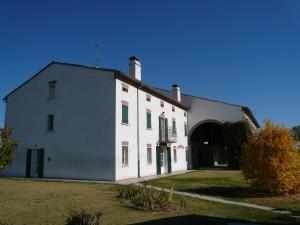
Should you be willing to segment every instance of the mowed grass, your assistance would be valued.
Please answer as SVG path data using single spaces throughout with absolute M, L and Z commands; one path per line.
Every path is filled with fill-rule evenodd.
M 175 176 L 166 177 L 149 181 L 152 185 L 169 187 L 174 186 L 175 190 L 192 192 L 205 195 L 221 197 L 227 199 L 246 202 L 254 203 L 268 206 L 280 209 L 286 209 L 296 211 L 300 210 L 300 194 L 283 197 L 270 197 L 256 189 L 251 188 L 244 178 L 241 171 L 225 170 L 200 170 L 198 171 L 192 172 Z
M 118 193 L 117 191 L 118 185 L 104 184 L 79 183 L 46 181 L 39 181 L 24 179 L 12 179 L 0 178 L 0 201 L 1 205 L 0 216 L 0 222 L 12 225 L 31 225 L 35 224 L 42 225 L 46 224 L 59 225 L 63 225 L 65 220 L 69 213 L 75 210 L 85 209 L 89 212 L 103 212 L 102 224 L 169 224 L 226 224 L 229 222 L 256 222 L 262 224 L 295 224 L 299 221 L 286 216 L 281 216 L 277 214 L 259 210 L 251 209 L 244 207 L 233 206 L 187 198 L 187 209 L 183 210 L 159 212 L 153 212 L 138 210 L 132 207 L 127 201 L 123 201 L 117 198 Z M 174 201 L 179 201 L 177 196 Z

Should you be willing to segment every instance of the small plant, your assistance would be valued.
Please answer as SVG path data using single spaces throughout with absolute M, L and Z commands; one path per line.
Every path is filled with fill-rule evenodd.
M 137 196 L 141 191 L 141 188 L 137 186 L 133 185 L 129 185 L 125 186 L 122 186 L 118 189 L 119 195 L 118 197 L 128 200 L 130 200 Z
M 171 206 L 173 198 L 173 187 L 169 193 L 164 190 L 164 188 L 161 189 L 163 190 L 159 190 L 153 187 L 149 186 L 145 183 L 144 182 L 142 186 L 140 186 L 130 185 L 122 187 L 119 190 L 119 197 L 124 198 L 122 199 L 130 200 L 131 202 L 135 207 L 144 209 L 152 211 L 158 211 L 167 210 L 171 208 Z
M 95 213 L 94 215 L 92 214 L 87 213 L 85 210 L 81 209 L 79 212 L 75 212 L 70 214 L 66 220 L 66 221 L 65 225 L 100 225 L 100 219 L 102 215 L 102 213 Z
M 187 205 L 187 200 L 185 196 L 181 195 L 180 198 L 180 208 L 182 209 L 186 209 Z

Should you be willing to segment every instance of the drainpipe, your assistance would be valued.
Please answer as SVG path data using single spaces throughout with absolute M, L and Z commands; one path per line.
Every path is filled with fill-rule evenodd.
M 139 133 L 139 91 L 143 86 L 143 82 L 140 83 L 142 84 L 138 87 L 137 88 L 137 154 L 138 166 L 137 164 L 138 168 L 138 175 L 139 179 L 141 177 L 140 174 L 140 142 L 139 138 L 140 140 Z

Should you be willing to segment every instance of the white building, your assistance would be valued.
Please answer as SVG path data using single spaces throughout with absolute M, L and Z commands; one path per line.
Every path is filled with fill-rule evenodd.
M 19 143 L 12 165 L 2 173 L 8 176 L 83 179 L 106 180 L 120 180 L 183 170 L 204 166 L 226 164 L 226 148 L 220 140 L 222 124 L 227 121 L 233 122 L 246 119 L 254 127 L 259 127 L 250 110 L 246 107 L 200 98 L 180 93 L 180 88 L 176 85 L 169 91 L 154 88 L 142 82 L 141 77 L 141 62 L 135 57 L 130 57 L 130 75 L 126 75 L 120 71 L 58 62 L 52 62 L 27 81 L 8 94 L 4 99 L 6 103 L 5 126 L 14 128 L 14 135 Z

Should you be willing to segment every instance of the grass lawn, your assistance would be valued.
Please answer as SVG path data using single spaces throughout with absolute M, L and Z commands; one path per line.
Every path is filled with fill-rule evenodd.
M 299 222 L 286 216 L 281 216 L 277 214 L 264 211 L 235 206 L 231 206 L 217 203 L 192 199 L 187 200 L 188 208 L 184 210 L 159 212 L 153 212 L 137 210 L 129 205 L 129 203 L 116 198 L 118 185 L 104 184 L 79 183 L 46 181 L 24 180 L 20 180 L 0 178 L 0 201 L 1 205 L 0 216 L 0 223 L 7 223 L 11 225 L 30 225 L 35 224 L 42 225 L 47 224 L 58 225 L 63 225 L 67 216 L 71 211 L 78 210 L 82 208 L 90 212 L 103 212 L 103 217 L 102 224 L 155 224 L 201 224 L 205 225 L 214 224 L 227 224 L 227 222 L 256 222 L 262 224 L 295 224 Z M 176 197 L 174 201 L 179 201 Z
M 250 187 L 243 177 L 241 171 L 223 170 L 200 170 L 198 171 L 192 172 L 184 174 L 157 179 L 149 181 L 150 184 L 158 186 L 164 185 L 166 188 L 173 186 L 175 190 L 192 192 L 197 193 L 204 195 L 215 196 L 233 200 L 254 203 L 269 206 L 280 209 L 287 209 L 296 211 L 300 210 L 300 194 L 286 197 L 269 197 L 262 193 Z

